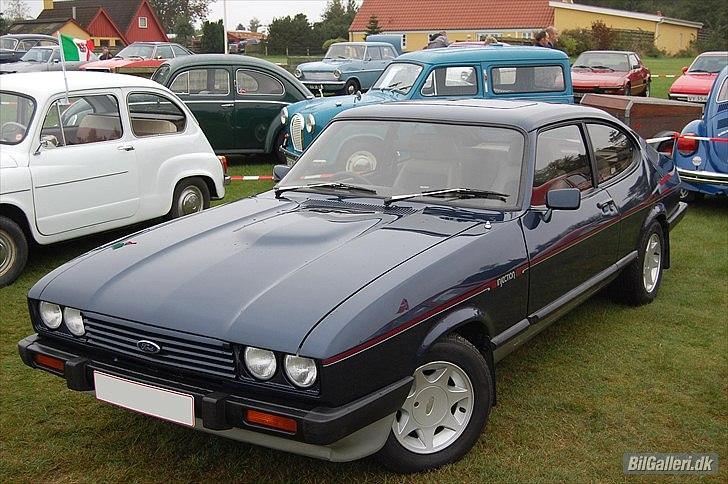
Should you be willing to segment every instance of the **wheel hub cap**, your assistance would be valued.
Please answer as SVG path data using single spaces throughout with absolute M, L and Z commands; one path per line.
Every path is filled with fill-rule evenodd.
M 7 233 L 0 231 L 0 275 L 4 274 L 12 267 L 15 257 L 15 246 Z
M 662 251 L 661 250 L 661 244 L 659 236 L 653 233 L 648 240 L 645 252 L 643 267 L 643 282 L 645 290 L 649 293 L 653 291 L 656 287 L 660 272 Z
M 199 212 L 202 207 L 202 195 L 200 191 L 197 187 L 188 187 L 181 194 L 179 203 L 180 213 L 184 215 Z

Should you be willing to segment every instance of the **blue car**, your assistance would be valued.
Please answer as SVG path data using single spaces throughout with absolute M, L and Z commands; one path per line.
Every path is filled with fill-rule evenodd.
M 670 231 L 681 219 L 688 204 L 679 201 L 679 178 L 672 163 L 606 112 L 585 106 L 469 100 L 404 102 L 353 109 L 336 117 L 274 190 L 144 230 L 70 261 L 41 279 L 27 294 L 33 333 L 18 343 L 24 364 L 57 375 L 70 390 L 89 392 L 101 401 L 220 436 L 332 461 L 349 461 L 376 454 L 383 464 L 397 472 L 425 471 L 459 460 L 480 440 L 477 460 L 498 442 L 480 438 L 500 387 L 517 382 L 497 378 L 497 363 L 609 283 L 628 304 L 648 304 L 656 298 L 670 261 Z M 375 167 L 349 166 L 346 153 L 366 140 L 377 140 L 384 155 Z M 72 413 L 56 421 L 59 432 L 70 433 L 77 422 Z M 91 435 L 106 429 L 90 429 L 86 452 L 95 452 Z M 498 425 L 519 425 L 513 418 Z M 540 404 L 535 391 L 532 406 Z
M 294 163 L 301 153 L 331 120 L 340 112 L 358 106 L 416 99 L 459 98 L 522 99 L 559 103 L 574 103 L 569 61 L 565 52 L 537 47 L 515 47 L 499 45 L 474 48 L 425 50 L 402 55 L 389 65 L 376 82 L 370 91 L 363 95 L 348 95 L 314 99 L 289 105 L 281 113 L 281 122 L 288 125 L 287 129 L 288 135 L 281 151 L 289 164 Z M 364 148 L 355 147 L 351 162 L 366 162 L 376 156 L 373 144 Z
M 368 90 L 388 65 L 396 58 L 398 54 L 393 45 L 387 42 L 343 42 L 331 45 L 322 61 L 305 63 L 298 66 L 294 74 L 302 83 L 312 91 L 321 93 L 328 92 L 340 92 L 348 94 L 353 94 L 361 90 Z
M 728 67 L 724 67 L 716 79 L 709 94 L 702 119 L 692 121 L 683 128 L 681 135 L 688 136 L 710 138 L 721 138 L 727 141 L 703 140 L 696 140 L 688 138 L 679 138 L 674 147 L 673 156 L 683 183 L 682 197 L 686 200 L 692 200 L 703 195 L 728 195 Z

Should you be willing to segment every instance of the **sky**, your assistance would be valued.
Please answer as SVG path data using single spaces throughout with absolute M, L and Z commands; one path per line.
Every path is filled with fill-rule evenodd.
M 285 0 L 226 0 L 228 30 L 233 30 L 239 22 L 247 26 L 251 18 L 257 17 L 263 25 L 268 25 L 274 17 L 278 17 L 300 13 L 306 14 L 310 21 L 319 21 L 326 5 L 326 0 L 299 0 L 295 1 Z M 210 4 L 208 20 L 217 20 L 223 18 L 223 0 L 217 0 Z M 23 0 L 28 7 L 29 15 L 35 18 L 42 11 L 43 0 Z M 4 11 L 7 5 L 7 0 L 0 0 L 0 10 Z

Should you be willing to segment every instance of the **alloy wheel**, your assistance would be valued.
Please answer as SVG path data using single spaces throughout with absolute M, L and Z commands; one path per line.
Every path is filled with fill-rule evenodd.
M 645 290 L 650 293 L 654 290 L 658 282 L 661 266 L 662 253 L 660 237 L 657 233 L 652 233 L 646 245 L 645 254 L 643 264 L 643 282 Z

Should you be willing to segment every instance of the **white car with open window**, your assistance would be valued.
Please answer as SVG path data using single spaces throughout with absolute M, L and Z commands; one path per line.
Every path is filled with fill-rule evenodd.
M 73 72 L 67 74 L 69 93 L 66 100 L 66 89 L 62 72 L 5 75 L 0 84 L 0 287 L 14 281 L 23 270 L 28 254 L 28 240 L 44 245 L 120 227 L 166 215 L 172 218 L 197 212 L 209 207 L 210 200 L 224 197 L 226 180 L 223 166 L 188 108 L 167 89 L 155 82 L 135 76 Z

